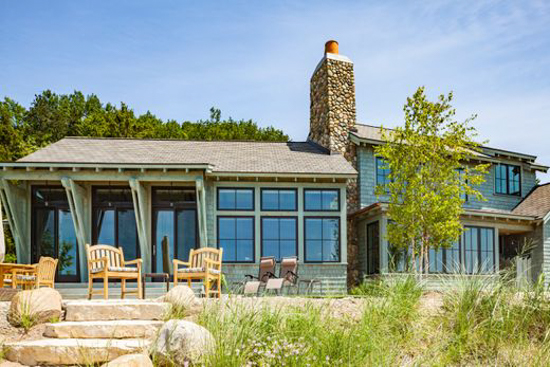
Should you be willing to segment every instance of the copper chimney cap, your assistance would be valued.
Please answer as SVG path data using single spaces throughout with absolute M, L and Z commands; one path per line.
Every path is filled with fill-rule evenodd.
M 339 45 L 337 41 L 333 40 L 330 40 L 325 43 L 325 53 L 338 54 L 339 52 Z

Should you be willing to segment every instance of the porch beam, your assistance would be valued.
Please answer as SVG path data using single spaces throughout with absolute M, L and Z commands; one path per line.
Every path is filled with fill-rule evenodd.
M 130 178 L 129 183 L 131 189 L 137 228 L 141 257 L 144 261 L 143 264 L 144 272 L 151 272 L 152 270 L 151 263 L 152 265 L 151 247 L 148 240 L 147 231 L 147 195 L 146 190 L 138 179 Z
M 77 239 L 78 253 L 78 257 L 80 272 L 80 281 L 87 281 L 87 266 L 85 245 L 88 243 L 87 233 L 91 233 L 88 229 L 88 222 L 85 199 L 86 201 L 86 190 L 81 186 L 75 183 L 73 179 L 68 177 L 64 177 L 61 182 L 66 191 L 68 201 Z
M 127 182 L 133 178 L 143 182 L 153 181 L 162 182 L 194 182 L 197 175 L 192 173 L 187 174 L 182 172 L 170 171 L 163 173 L 161 171 L 155 172 L 151 171 L 147 171 L 143 173 L 139 170 L 124 170 L 122 173 L 117 170 L 109 170 L 103 169 L 99 171 L 87 170 L 81 170 L 76 172 L 59 170 L 55 171 L 45 170 L 37 170 L 29 172 L 22 170 L 10 170 L 0 172 L 0 178 L 7 180 L 22 180 L 26 181 L 30 180 L 43 181 L 60 181 L 65 177 L 69 176 L 76 181 L 112 181 Z
M 31 263 L 30 248 L 30 241 L 27 229 L 28 220 L 29 216 L 27 216 L 29 199 L 28 196 L 28 190 L 20 188 L 4 179 L 0 180 L 0 200 L 4 207 L 8 219 L 8 223 L 15 242 L 17 259 L 18 263 Z

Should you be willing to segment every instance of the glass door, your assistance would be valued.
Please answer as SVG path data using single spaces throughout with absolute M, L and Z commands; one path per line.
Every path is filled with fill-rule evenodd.
M 174 258 L 186 261 L 188 260 L 190 250 L 196 248 L 198 244 L 197 225 L 197 215 L 194 189 L 176 188 L 153 188 L 153 239 L 152 243 L 153 247 L 153 272 L 159 272 L 172 273 L 172 261 Z
M 122 186 L 112 186 L 108 187 L 94 187 L 92 196 L 93 208 L 93 240 L 94 244 L 102 244 L 114 246 L 122 248 L 125 260 L 133 260 L 140 257 L 139 245 L 135 214 L 133 207 L 133 202 L 130 188 Z
M 78 247 L 76 237 L 73 220 L 68 205 L 66 194 L 64 189 L 60 187 L 33 187 L 32 214 L 32 223 L 31 256 L 34 263 L 38 262 L 41 256 L 46 256 L 58 259 L 57 274 L 57 280 L 61 282 L 79 281 Z

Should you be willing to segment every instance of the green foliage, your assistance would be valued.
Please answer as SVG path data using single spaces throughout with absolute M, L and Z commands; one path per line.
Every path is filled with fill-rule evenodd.
M 451 106 L 452 94 L 439 96 L 437 102 L 429 102 L 421 86 L 404 106 L 405 120 L 404 126 L 391 131 L 382 130 L 383 138 L 387 144 L 376 147 L 376 154 L 384 159 L 386 167 L 390 169 L 389 177 L 390 181 L 387 186 L 377 188 L 377 195 L 389 195 L 389 208 L 388 241 L 396 248 L 396 252 L 406 254 L 406 249 L 412 249 L 409 262 L 415 264 L 419 258 L 419 269 L 421 273 L 427 271 L 428 257 L 428 250 L 451 246 L 461 234 L 462 226 L 459 220 L 465 195 L 480 200 L 484 199 L 476 187 L 483 182 L 488 165 L 476 165 L 467 161 L 479 148 L 479 144 L 475 141 L 476 131 L 470 124 L 475 115 L 463 122 L 454 121 L 455 111 Z
M 123 102 L 119 107 L 110 103 L 103 104 L 96 95 L 85 95 L 78 91 L 68 94 L 59 94 L 46 90 L 36 96 L 28 109 L 7 97 L 0 101 L 0 161 L 14 161 L 44 146 L 55 142 L 66 136 L 176 139 L 189 140 L 244 140 L 267 141 L 287 141 L 289 137 L 280 130 L 271 127 L 261 128 L 252 120 L 234 120 L 230 117 L 223 121 L 220 109 L 211 108 L 209 119 L 196 122 L 184 121 L 180 123 L 174 120 L 164 121 L 149 112 L 138 116 Z
M 135 138 L 171 139 L 192 140 L 240 140 L 263 141 L 288 141 L 289 137 L 281 131 L 272 127 L 261 128 L 252 120 L 234 120 L 230 117 L 223 121 L 220 109 L 211 108 L 209 119 L 196 122 L 185 121 L 181 123 L 174 120 L 163 121 L 150 112 L 137 116 L 124 102 L 118 107 L 110 103 L 103 104 L 95 94 L 86 96 L 77 90 L 71 94 L 57 94 L 47 89 L 36 96 L 28 109 L 7 97 L 0 101 L 0 161 L 14 161 L 27 155 L 38 149 L 68 136 Z M 6 232 L 8 244 L 8 255 L 14 256 L 15 250 L 10 233 Z M 70 267 L 72 260 L 69 255 L 60 260 L 60 268 Z M 67 248 L 62 248 L 67 256 Z
M 216 351 L 203 362 L 206 366 L 354 366 L 377 365 L 401 365 L 403 361 L 403 345 L 413 338 L 411 325 L 417 314 L 417 307 L 421 291 L 413 279 L 399 281 L 381 286 L 380 298 L 366 299 L 367 305 L 363 314 L 358 320 L 345 317 L 338 318 L 327 313 L 331 306 L 320 307 L 314 306 L 310 303 L 300 307 L 285 306 L 281 309 L 272 309 L 240 304 L 229 306 L 218 303 L 205 310 L 199 317 L 199 323 L 212 332 L 216 340 Z

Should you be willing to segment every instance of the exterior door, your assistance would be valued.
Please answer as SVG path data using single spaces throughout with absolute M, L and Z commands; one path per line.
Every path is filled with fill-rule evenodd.
M 41 256 L 48 256 L 59 260 L 57 268 L 57 280 L 61 282 L 75 282 L 79 281 L 79 273 L 78 248 L 72 215 L 69 208 L 65 190 L 61 187 L 33 187 L 32 214 L 31 218 L 32 226 L 31 249 L 31 256 L 34 263 L 38 262 Z
M 188 260 L 190 250 L 198 247 L 198 237 L 197 214 L 194 189 L 174 188 L 153 188 L 153 238 L 152 242 L 153 266 L 153 272 L 159 272 L 172 273 L 172 260 L 176 258 L 184 261 Z

